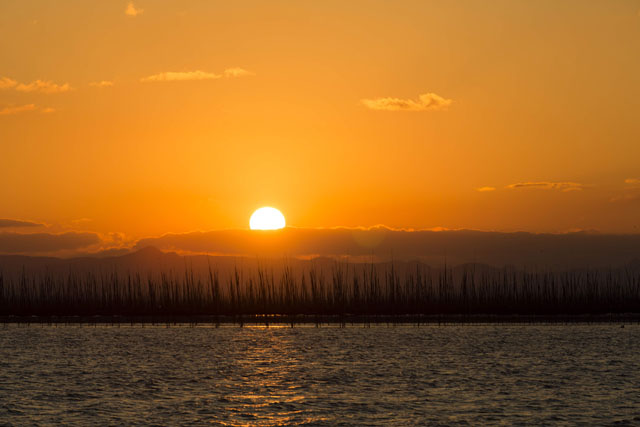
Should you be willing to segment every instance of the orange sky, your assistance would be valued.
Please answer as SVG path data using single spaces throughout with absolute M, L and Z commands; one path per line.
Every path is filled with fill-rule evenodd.
M 4 0 L 0 5 L 0 217 L 45 222 L 53 232 L 72 230 L 123 233 L 132 238 L 175 232 L 248 227 L 249 215 L 265 204 L 280 208 L 289 224 L 301 227 L 364 226 L 380 224 L 398 228 L 466 228 L 484 230 L 555 232 L 584 229 L 637 234 L 640 213 L 640 1 L 269 1 L 62 1 Z

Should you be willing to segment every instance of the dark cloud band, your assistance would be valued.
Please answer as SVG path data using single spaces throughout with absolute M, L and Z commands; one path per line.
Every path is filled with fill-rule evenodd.
M 101 242 L 101 240 L 96 233 L 82 232 L 68 232 L 60 234 L 46 233 L 25 233 L 3 232 L 0 235 L 0 253 L 11 254 L 22 254 L 45 253 L 68 250 L 75 250 L 82 249 Z
M 31 221 L 18 220 L 12 219 L 0 219 L 0 228 L 4 228 L 27 227 L 36 227 L 43 226 L 43 224 Z

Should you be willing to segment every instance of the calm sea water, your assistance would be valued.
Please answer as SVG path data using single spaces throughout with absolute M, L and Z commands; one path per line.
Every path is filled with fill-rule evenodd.
M 297 328 L 182 327 L 40 326 L 0 326 L 0 425 L 48 424 L 265 425 L 412 425 L 469 423 L 473 424 L 614 423 L 640 424 L 640 325 L 591 325 L 397 326 Z

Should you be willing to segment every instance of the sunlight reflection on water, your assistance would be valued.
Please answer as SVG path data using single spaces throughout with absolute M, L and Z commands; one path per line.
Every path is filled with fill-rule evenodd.
M 242 327 L 148 327 L 10 326 L 0 327 L 0 420 L 10 424 L 53 423 L 80 424 L 138 424 L 298 425 L 408 425 L 464 422 L 475 423 L 640 422 L 640 360 L 640 327 L 632 325 L 623 329 L 616 325 L 540 325 L 434 326 L 286 328 Z

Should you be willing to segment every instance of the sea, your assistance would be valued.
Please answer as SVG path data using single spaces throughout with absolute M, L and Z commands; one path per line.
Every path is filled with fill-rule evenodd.
M 303 425 L 323 426 L 500 425 L 607 424 L 640 425 L 640 325 L 605 323 L 593 324 L 371 325 L 298 325 L 291 327 L 236 325 L 70 325 L 0 324 L 0 425 L 187 425 L 262 426 Z

